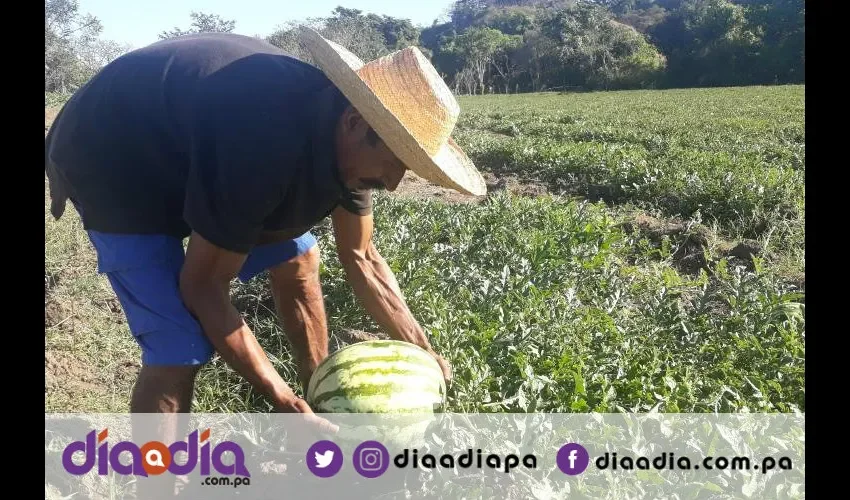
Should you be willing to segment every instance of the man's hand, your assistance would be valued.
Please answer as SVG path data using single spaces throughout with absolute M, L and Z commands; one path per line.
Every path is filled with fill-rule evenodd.
M 435 358 L 440 366 L 447 384 L 451 382 L 453 377 L 452 369 L 450 363 L 444 358 L 432 350 L 430 352 Z
M 275 411 L 279 413 L 299 413 L 303 415 L 308 424 L 312 425 L 317 431 L 328 433 L 335 433 L 339 431 L 339 427 L 326 419 L 316 415 L 305 400 L 296 397 L 275 405 Z

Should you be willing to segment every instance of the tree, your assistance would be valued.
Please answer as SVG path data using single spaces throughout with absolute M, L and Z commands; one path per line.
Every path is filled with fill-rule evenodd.
M 128 44 L 123 44 L 110 40 L 97 39 L 91 43 L 81 46 L 78 51 L 78 56 L 84 75 L 93 75 L 97 72 L 104 66 L 132 49 Z
M 402 19 L 384 15 L 380 16 L 369 14 L 367 18 L 371 24 L 383 37 L 386 48 L 393 51 L 402 49 L 409 46 L 420 46 L 419 38 L 420 34 L 419 29 L 414 26 L 409 19 Z
M 209 14 L 193 11 L 190 15 L 192 22 L 189 30 L 183 30 L 177 27 L 170 31 L 163 31 L 158 35 L 159 39 L 166 39 L 173 38 L 189 34 L 198 33 L 220 32 L 227 33 L 232 32 L 235 28 L 236 20 L 225 20 L 215 14 Z
M 332 11 L 332 16 L 325 18 L 310 18 L 299 22 L 291 21 L 282 26 L 267 38 L 269 42 L 285 50 L 301 60 L 312 63 L 311 59 L 298 40 L 296 28 L 299 24 L 308 25 L 320 32 L 324 37 L 345 47 L 365 62 L 369 61 L 410 45 L 419 45 L 419 31 L 409 20 L 371 14 L 365 16 L 361 10 L 338 7 Z
M 77 48 L 96 39 L 103 29 L 99 20 L 90 14 L 82 15 L 79 11 L 79 6 L 77 0 L 46 0 L 45 5 L 45 92 L 67 92 L 75 89 L 86 79 L 86 75 L 77 56 Z
M 338 7 L 332 12 L 335 16 L 324 19 L 324 28 L 320 31 L 324 37 L 345 47 L 364 61 L 372 60 L 388 53 L 384 38 L 370 19 L 359 10 Z
M 509 35 L 521 35 L 534 27 L 534 9 L 521 7 L 510 7 L 506 8 L 489 8 L 476 20 L 475 25 L 490 27 Z
M 755 83 L 758 79 L 756 73 L 758 57 L 757 50 L 761 43 L 760 31 L 747 22 L 745 8 L 726 0 L 685 0 L 680 7 L 649 32 L 669 58 L 669 84 L 680 86 L 711 86 Z
M 463 66 L 460 57 L 450 50 L 450 41 L 454 39 L 457 35 L 457 30 L 451 22 L 447 22 L 439 24 L 436 23 L 430 27 L 423 29 L 420 34 L 420 43 L 428 52 L 435 67 L 438 71 L 445 79 L 449 80 L 461 70 Z
M 488 6 L 486 0 L 456 0 L 450 10 L 451 22 L 455 28 L 461 31 L 471 26 L 478 16 L 484 13 Z
M 596 5 L 583 3 L 570 8 L 558 10 L 542 22 L 542 33 L 556 41 L 558 54 L 562 69 L 560 76 L 564 86 L 578 85 L 593 88 L 618 88 L 634 86 L 648 86 L 654 84 L 655 77 L 665 66 L 664 57 L 635 29 L 614 20 L 609 10 Z
M 495 57 L 501 52 L 516 48 L 521 41 L 521 37 L 517 35 L 506 35 L 498 30 L 491 28 L 476 28 L 468 29 L 453 40 L 452 51 L 464 61 L 464 65 L 476 78 L 476 83 L 482 94 L 485 89 L 485 75 L 487 71 L 494 63 Z
M 610 68 L 608 74 L 603 74 L 602 82 L 596 82 L 608 87 L 623 88 L 645 88 L 654 87 L 659 83 L 666 68 L 666 58 L 634 27 L 611 20 L 609 23 L 613 33 L 614 46 L 620 45 L 621 49 Z
M 289 21 L 278 27 L 276 31 L 266 38 L 266 41 L 282 49 L 294 57 L 310 64 L 315 64 L 308 50 L 301 45 L 296 29 L 298 24 L 310 24 L 313 28 L 317 24 L 315 20 L 308 23 L 300 23 L 293 21 Z
M 67 93 L 76 90 L 105 65 L 130 49 L 128 46 L 98 38 L 103 29 L 100 21 L 90 14 L 80 14 L 77 0 L 46 0 L 45 5 L 45 92 Z
M 421 30 L 405 20 L 338 6 L 329 17 L 309 20 L 324 36 L 343 45 L 366 61 L 410 45 L 419 46 L 454 91 L 480 93 L 492 88 L 507 92 L 537 91 L 568 86 L 595 88 L 648 88 L 662 84 L 681 86 L 804 82 L 805 58 L 804 0 L 457 0 L 448 8 L 449 16 Z M 308 60 L 290 27 L 274 33 L 268 40 Z
M 752 61 L 754 63 L 757 81 L 764 83 L 799 83 L 805 81 L 805 0 L 738 0 L 745 8 L 750 31 L 761 33 L 757 59 Z
M 523 36 L 524 44 L 516 51 L 515 56 L 519 62 L 517 74 L 524 74 L 527 78 L 525 84 L 519 84 L 524 90 L 541 91 L 552 82 L 557 81 L 558 76 L 561 72 L 561 63 L 558 58 L 558 46 L 556 41 L 544 34 L 540 28 L 527 31 Z
M 631 10 L 621 15 L 617 16 L 617 20 L 633 27 L 642 33 L 647 33 L 650 29 L 664 20 L 669 13 L 666 9 L 654 3 L 652 6 L 646 9 L 637 9 Z

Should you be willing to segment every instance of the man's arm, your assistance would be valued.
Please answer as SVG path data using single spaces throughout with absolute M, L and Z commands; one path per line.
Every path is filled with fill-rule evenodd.
M 374 319 L 392 338 L 412 343 L 425 349 L 437 358 L 447 380 L 451 379 L 451 371 L 447 362 L 434 352 L 423 330 L 410 311 L 393 273 L 372 242 L 373 218 L 371 214 L 362 216 L 354 214 L 339 206 L 332 214 L 338 256 L 355 293 L 367 311 Z
M 217 247 L 196 233 L 192 233 L 189 241 L 185 262 L 180 275 L 180 289 L 184 303 L 199 321 L 205 333 L 224 360 L 258 390 L 270 398 L 276 410 L 300 412 L 296 407 L 302 404 L 291 389 L 283 380 L 272 365 L 251 331 L 230 301 L 230 283 L 245 261 L 246 256 Z

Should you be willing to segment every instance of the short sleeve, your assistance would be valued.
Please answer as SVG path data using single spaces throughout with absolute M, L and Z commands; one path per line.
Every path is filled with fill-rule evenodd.
M 362 190 L 344 190 L 340 205 L 350 212 L 356 215 L 363 216 L 368 215 L 372 213 L 373 206 L 372 191 L 368 189 Z
M 263 230 L 265 220 L 281 202 L 292 180 L 293 152 L 299 150 L 302 134 L 298 132 L 291 114 L 280 111 L 280 103 L 274 103 L 274 88 L 236 89 L 212 83 L 199 97 L 190 127 L 191 131 L 190 167 L 187 180 L 184 219 L 191 229 L 219 247 L 239 253 L 248 253 L 258 240 Z

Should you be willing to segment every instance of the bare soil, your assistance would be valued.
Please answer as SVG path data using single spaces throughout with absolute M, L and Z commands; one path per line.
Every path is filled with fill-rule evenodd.
M 495 193 L 501 191 L 507 191 L 515 195 L 536 197 L 537 196 L 544 196 L 550 193 L 549 189 L 546 184 L 536 181 L 521 178 L 515 175 L 499 175 L 488 172 L 483 172 L 482 174 L 487 185 L 488 194 Z
M 65 392 L 71 395 L 87 392 L 107 393 L 108 387 L 100 383 L 99 379 L 89 363 L 79 359 L 67 352 L 57 350 L 45 351 L 45 392 Z
M 549 194 L 549 190 L 545 184 L 520 178 L 514 175 L 500 175 L 489 172 L 482 172 L 487 188 L 487 194 L 483 196 L 464 195 L 454 190 L 441 187 L 416 175 L 412 171 L 408 171 L 395 191 L 390 195 L 409 198 L 429 199 L 454 203 L 479 203 L 483 201 L 489 196 L 497 192 L 506 191 L 516 195 L 525 196 L 541 196 Z
M 60 326 L 66 322 L 70 314 L 67 307 L 65 306 L 59 301 L 46 297 L 45 304 L 45 328 L 50 328 Z
M 377 333 L 373 333 L 360 330 L 350 329 L 343 328 L 337 332 L 337 337 L 344 342 L 348 344 L 374 340 L 386 340 L 390 338 L 389 335 L 382 332 Z
M 55 107 L 49 107 L 51 108 L 45 107 L 45 136 L 46 136 L 53 121 L 61 108 Z
M 652 217 L 645 214 L 641 214 L 622 224 L 622 229 L 628 234 L 639 233 L 655 244 L 660 244 L 664 238 L 668 238 L 676 249 L 672 256 L 674 264 L 679 270 L 689 274 L 695 274 L 704 269 L 711 274 L 713 262 L 709 261 L 707 257 L 710 253 L 711 231 L 706 227 L 699 224 L 690 225 L 684 221 L 675 219 L 665 220 Z M 761 257 L 763 249 L 758 241 L 745 239 L 738 242 L 719 241 L 715 251 L 718 256 L 743 264 L 750 270 L 754 269 L 753 257 Z
M 702 269 L 708 269 L 708 263 L 705 255 L 708 245 L 710 233 L 707 228 L 697 225 L 690 228 L 683 221 L 673 220 L 663 220 L 642 214 L 635 217 L 633 221 L 628 222 L 623 225 L 623 229 L 628 233 L 637 232 L 644 235 L 652 242 L 658 244 L 666 237 L 678 245 L 673 255 L 674 264 L 682 271 L 693 274 L 698 272 Z
M 389 195 L 407 198 L 433 199 L 450 202 L 461 203 L 475 203 L 479 202 L 484 198 L 469 195 L 465 195 L 453 190 L 444 188 L 428 181 L 418 176 L 411 171 L 408 170 L 396 190 Z

